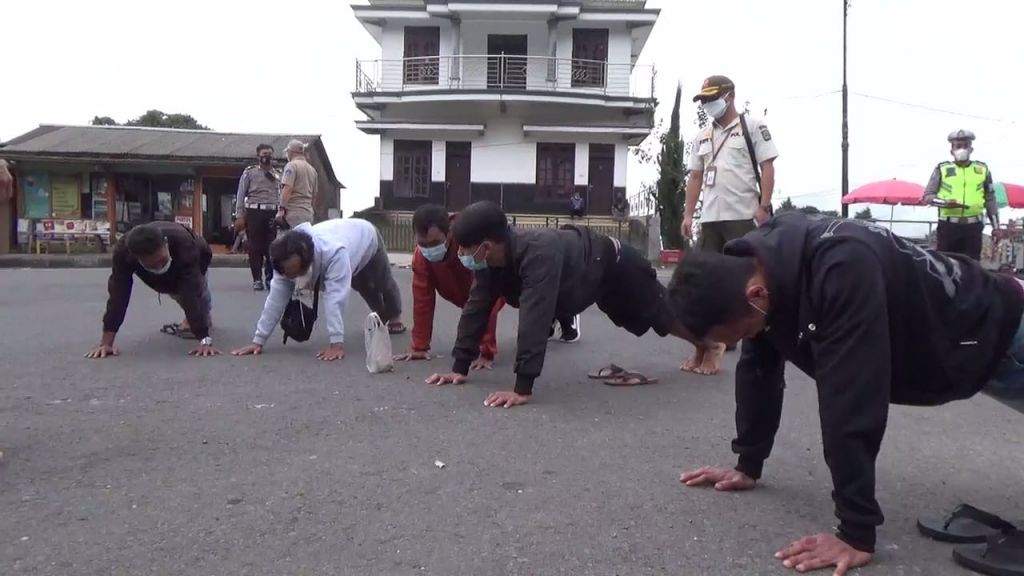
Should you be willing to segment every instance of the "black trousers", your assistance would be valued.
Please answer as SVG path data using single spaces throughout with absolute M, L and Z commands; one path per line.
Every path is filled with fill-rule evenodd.
M 698 247 L 703 250 L 719 253 L 723 253 L 725 244 L 746 234 L 756 228 L 753 219 L 708 222 L 701 224 L 701 230 Z
M 937 250 L 941 252 L 948 252 L 962 254 L 976 260 L 980 260 L 982 245 L 982 239 L 984 227 L 984 222 L 965 224 L 955 223 L 939 220 L 937 230 Z
M 247 208 L 245 212 L 246 224 L 246 231 L 249 243 L 248 257 L 253 281 L 268 280 L 272 277 L 272 267 L 269 256 L 269 247 L 275 236 L 274 225 L 273 221 L 277 211 Z

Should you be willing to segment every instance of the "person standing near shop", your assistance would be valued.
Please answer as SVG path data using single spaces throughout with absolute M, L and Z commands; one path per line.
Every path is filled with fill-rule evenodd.
M 10 227 L 11 220 L 10 211 L 11 202 L 13 197 L 13 178 L 8 168 L 7 162 L 0 158 L 0 255 L 9 251 L 9 244 L 11 232 Z
M 269 247 L 274 235 L 274 219 L 279 207 L 281 173 L 272 166 L 274 148 L 264 143 L 257 146 L 258 164 L 249 166 L 244 170 L 240 179 L 236 199 L 236 214 L 235 228 L 236 232 L 245 231 L 249 244 L 248 256 L 253 282 L 253 290 L 262 291 L 269 285 L 272 275 L 272 268 L 269 257 Z
M 276 218 L 277 222 L 287 228 L 293 228 L 303 223 L 312 223 L 314 216 L 313 205 L 317 193 L 318 175 L 315 169 L 308 161 L 305 154 L 307 145 L 298 140 L 291 140 L 286 147 L 286 153 L 288 160 L 283 172 L 280 202 Z
M 998 228 L 998 214 L 991 172 L 985 163 L 971 159 L 975 134 L 968 130 L 958 130 L 947 135 L 954 162 L 942 162 L 934 169 L 924 192 L 925 203 L 933 203 L 937 200 L 941 203 L 937 231 L 937 250 L 965 255 L 975 260 L 980 260 L 984 225 L 983 213 L 987 213 L 993 228 Z
M 682 235 L 691 239 L 693 232 L 693 221 L 698 200 L 703 196 L 700 237 L 698 243 L 699 249 L 722 253 L 727 242 L 742 236 L 770 218 L 772 213 L 772 197 L 775 179 L 774 161 L 778 151 L 766 124 L 761 120 L 737 112 L 735 105 L 735 85 L 728 77 L 717 75 L 706 79 L 693 101 L 698 102 L 710 121 L 693 143 L 689 158 Z M 717 373 L 723 348 L 717 347 L 704 351 L 700 350 L 682 365 L 680 369 L 705 374 Z

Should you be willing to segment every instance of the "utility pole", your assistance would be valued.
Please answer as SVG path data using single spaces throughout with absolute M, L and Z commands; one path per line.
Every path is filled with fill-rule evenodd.
M 843 199 L 849 192 L 849 170 L 848 105 L 847 64 L 847 25 L 848 9 L 850 5 L 850 0 L 843 0 L 844 5 L 843 16 L 843 65 L 842 104 L 842 162 L 841 191 Z M 847 218 L 849 215 L 848 204 L 841 204 L 842 217 Z

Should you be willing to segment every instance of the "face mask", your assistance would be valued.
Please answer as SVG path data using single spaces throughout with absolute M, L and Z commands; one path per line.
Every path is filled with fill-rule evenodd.
M 480 271 L 487 268 L 487 262 L 478 262 L 475 258 L 477 252 L 481 249 L 478 247 L 477 251 L 469 255 L 459 255 L 459 259 L 465 268 L 471 271 Z
M 727 104 L 723 98 L 720 98 L 713 101 L 702 103 L 701 105 L 704 111 L 711 119 L 716 120 L 723 116 L 727 108 Z
M 266 156 L 260 156 L 259 159 L 260 164 L 265 166 L 270 164 L 271 162 L 271 158 Z
M 438 245 L 429 247 L 419 246 L 420 253 L 424 256 L 424 258 L 430 262 L 436 263 L 441 261 L 445 258 L 448 248 L 446 243 L 442 243 Z
M 303 289 L 310 285 L 312 281 L 313 273 L 312 265 L 311 267 L 310 265 L 306 272 L 301 275 L 293 280 L 295 285 L 296 289 Z
M 971 149 L 963 148 L 959 148 L 952 151 L 955 161 L 960 162 L 966 162 L 970 157 Z
M 173 260 L 169 256 L 164 266 L 158 269 L 151 269 L 144 266 L 143 267 L 146 271 L 152 274 L 157 275 L 161 275 L 166 273 L 169 269 Z

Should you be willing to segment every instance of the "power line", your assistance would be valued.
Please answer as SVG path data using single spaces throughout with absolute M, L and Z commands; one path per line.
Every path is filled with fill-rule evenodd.
M 885 97 L 877 96 L 856 92 L 851 93 L 862 98 L 879 101 L 902 106 L 962 117 L 1012 124 L 1017 124 L 1017 121 L 960 112 L 897 100 Z

